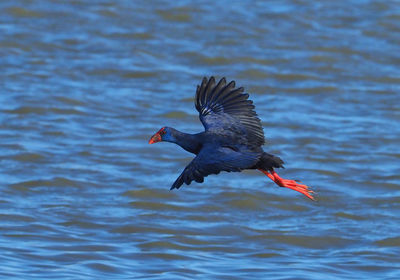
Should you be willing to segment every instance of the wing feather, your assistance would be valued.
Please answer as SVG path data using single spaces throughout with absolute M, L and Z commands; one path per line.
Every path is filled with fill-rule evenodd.
M 239 172 L 244 169 L 254 166 L 258 161 L 261 154 L 248 150 L 247 147 L 240 147 L 243 149 L 233 150 L 231 148 L 220 146 L 219 148 L 209 145 L 204 147 L 196 157 L 188 164 L 184 170 L 176 180 L 170 189 L 179 189 L 183 183 L 189 185 L 193 180 L 200 183 L 203 182 L 205 177 L 211 174 L 218 174 L 222 171 L 233 172 Z
M 233 130 L 246 138 L 248 143 L 257 146 L 263 145 L 265 141 L 261 122 L 257 115 L 252 101 L 248 99 L 249 95 L 244 92 L 244 87 L 235 88 L 234 80 L 226 84 L 226 79 L 223 78 L 216 84 L 214 76 L 209 79 L 204 77 L 200 86 L 197 87 L 195 105 L 199 113 L 199 117 L 204 126 L 206 131 L 220 130 Z

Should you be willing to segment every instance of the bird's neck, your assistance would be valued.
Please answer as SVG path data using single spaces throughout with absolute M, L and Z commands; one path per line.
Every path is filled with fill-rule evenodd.
M 174 130 L 171 131 L 172 136 L 170 140 L 165 140 L 169 142 L 175 143 L 180 146 L 187 151 L 196 154 L 200 151 L 201 147 L 201 144 L 199 134 L 190 134 L 184 133 L 174 129 Z

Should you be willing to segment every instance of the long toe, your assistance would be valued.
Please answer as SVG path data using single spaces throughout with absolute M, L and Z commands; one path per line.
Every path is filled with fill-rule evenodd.
M 299 192 L 306 196 L 312 200 L 315 200 L 314 195 L 313 197 L 314 191 L 310 190 L 310 188 L 306 185 L 297 183 L 295 180 L 285 179 L 284 179 L 280 177 L 275 173 L 273 173 L 275 181 L 279 186 L 288 188 Z
M 313 200 L 315 200 L 314 196 L 313 198 L 314 191 L 310 190 L 308 186 L 300 184 L 297 184 L 295 181 L 291 180 L 287 180 L 285 179 L 280 182 L 283 184 L 278 184 L 282 187 L 285 187 L 299 192 L 303 194 L 309 198 Z
M 315 193 L 306 185 L 298 183 L 299 182 L 295 180 L 285 179 L 281 178 L 274 170 L 269 171 L 261 169 L 258 169 L 262 172 L 278 185 L 281 187 L 285 187 L 296 191 L 301 193 L 306 196 L 310 199 L 315 201 L 316 200 L 313 195 Z

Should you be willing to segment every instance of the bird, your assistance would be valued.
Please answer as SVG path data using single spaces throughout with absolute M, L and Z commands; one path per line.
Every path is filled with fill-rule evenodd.
M 314 192 L 309 187 L 296 180 L 283 179 L 276 173 L 275 168 L 284 168 L 282 159 L 263 150 L 265 139 L 261 121 L 255 111 L 255 107 L 252 100 L 248 100 L 249 94 L 244 92 L 244 87 L 236 87 L 235 81 L 227 82 L 225 76 L 217 82 L 213 76 L 209 78 L 203 77 L 201 84 L 197 86 L 195 97 L 195 107 L 199 114 L 199 118 L 204 127 L 205 131 L 194 134 L 188 134 L 166 126 L 158 130 L 149 140 L 149 145 L 163 141 L 177 144 L 185 150 L 196 155 L 192 161 L 187 165 L 173 184 L 170 189 L 179 189 L 184 183 L 188 185 L 193 181 L 203 183 L 206 176 L 213 174 L 218 174 L 222 171 L 231 172 L 239 172 L 246 169 L 257 169 L 263 173 L 280 187 L 288 188 L 301 193 L 310 199 L 315 201 Z

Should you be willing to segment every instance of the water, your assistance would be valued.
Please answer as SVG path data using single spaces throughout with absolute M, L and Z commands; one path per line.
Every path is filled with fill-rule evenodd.
M 400 78 L 400 7 L 398 1 L 275 1 L 271 2 L 213 1 L 47 1 L 2 1 L 0 27 L 0 274 L 2 279 L 356 279 L 400 279 L 400 243 L 399 226 L 400 204 L 400 115 L 399 104 Z M 279 188 L 260 172 L 226 173 L 206 178 L 205 183 L 185 186 L 178 191 L 169 191 L 170 186 L 193 156 L 170 143 L 147 144 L 149 137 L 165 124 L 193 134 L 202 130 L 193 102 L 195 88 L 205 74 L 234 79 L 249 92 L 264 126 L 267 139 L 266 150 L 283 157 L 287 169 L 278 171 L 283 177 L 300 179 L 318 192 L 318 202 L 314 203 L 296 192 Z

